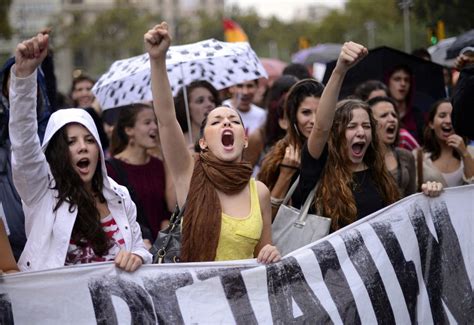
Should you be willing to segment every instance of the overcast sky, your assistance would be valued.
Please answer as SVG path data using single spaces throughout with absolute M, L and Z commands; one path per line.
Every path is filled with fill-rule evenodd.
M 345 0 L 226 0 L 226 5 L 230 5 L 237 4 L 241 8 L 247 8 L 254 7 L 260 16 L 267 17 L 273 15 L 285 20 L 292 19 L 298 9 L 304 9 L 307 5 L 316 4 L 320 4 L 329 7 L 342 8 Z

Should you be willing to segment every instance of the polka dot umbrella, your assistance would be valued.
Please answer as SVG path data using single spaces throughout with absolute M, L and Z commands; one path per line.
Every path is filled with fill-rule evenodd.
M 195 43 L 170 47 L 167 54 L 167 69 L 173 94 L 175 95 L 182 86 L 197 80 L 207 80 L 218 90 L 247 81 L 263 77 L 267 78 L 267 74 L 259 59 L 248 43 L 244 42 L 231 43 L 223 42 L 213 39 L 209 39 Z M 148 53 L 114 62 L 106 73 L 102 75 L 92 89 L 103 110 L 139 102 L 152 100 L 150 82 L 150 66 Z

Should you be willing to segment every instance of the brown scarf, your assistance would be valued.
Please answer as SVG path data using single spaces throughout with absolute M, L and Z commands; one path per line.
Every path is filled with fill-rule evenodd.
M 251 164 L 247 162 L 225 162 L 218 159 L 210 152 L 204 152 L 199 155 L 194 168 L 187 199 L 187 205 L 183 216 L 182 243 L 180 261 L 187 262 L 214 261 L 220 235 L 222 210 L 216 189 L 228 195 L 239 193 L 249 182 L 252 172 Z

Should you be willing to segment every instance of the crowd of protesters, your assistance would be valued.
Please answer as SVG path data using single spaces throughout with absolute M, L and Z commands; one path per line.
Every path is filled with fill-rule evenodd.
M 144 34 L 145 48 L 150 58 L 152 102 L 140 102 L 102 112 L 92 92 L 93 79 L 83 75 L 72 81 L 69 104 L 58 96 L 51 68 L 48 31 L 17 44 L 14 58 L 7 61 L 1 71 L 1 147 L 4 164 L 1 200 L 5 214 L 0 221 L 0 270 L 4 273 L 46 269 L 82 263 L 114 260 L 117 267 L 133 273 L 141 264 L 153 262 L 150 248 L 175 208 L 184 209 L 181 236 L 181 263 L 255 258 L 264 264 L 280 261 L 279 248 L 272 244 L 271 224 L 291 185 L 299 178 L 298 186 L 289 203 L 298 209 L 316 186 L 314 203 L 309 211 L 331 219 L 331 231 L 335 231 L 417 192 L 437 197 L 444 188 L 472 183 L 474 179 L 474 149 L 468 142 L 473 138 L 472 115 L 474 86 L 472 82 L 473 52 L 463 52 L 454 65 L 461 73 L 459 82 L 463 87 L 449 86 L 453 97 L 441 98 L 430 107 L 414 107 L 413 72 L 403 66 L 396 66 L 387 71 L 385 80 L 369 80 L 360 84 L 348 98 L 339 98 L 346 73 L 367 56 L 368 50 L 362 45 L 350 41 L 343 45 L 334 70 L 325 85 L 312 78 L 305 65 L 292 65 L 267 90 L 261 107 L 255 104 L 258 80 L 251 80 L 229 87 L 227 99 L 206 80 L 195 80 L 173 98 L 166 69 L 166 54 L 171 42 L 167 24 L 162 22 Z

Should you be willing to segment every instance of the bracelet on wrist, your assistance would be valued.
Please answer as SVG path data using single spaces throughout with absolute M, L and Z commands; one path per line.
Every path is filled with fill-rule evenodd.
M 284 199 L 272 197 L 270 197 L 271 206 L 277 208 L 283 203 Z
M 300 168 L 298 167 L 289 165 L 281 163 L 278 165 L 281 167 L 292 169 L 294 170 L 298 170 Z

